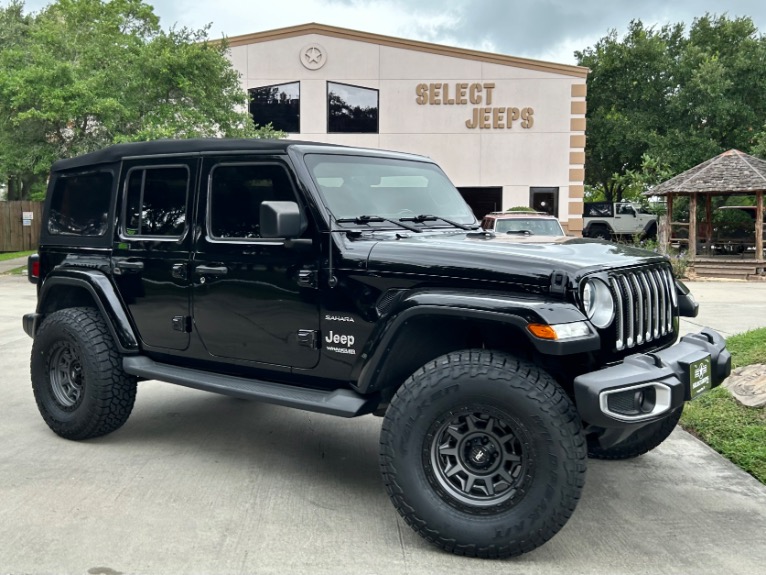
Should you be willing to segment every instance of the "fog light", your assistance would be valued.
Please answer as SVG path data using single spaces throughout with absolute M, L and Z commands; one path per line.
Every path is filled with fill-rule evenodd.
M 638 421 L 659 415 L 669 410 L 671 403 L 671 390 L 666 384 L 659 382 L 650 382 L 629 387 L 602 392 L 600 396 L 600 407 L 602 412 L 616 419 L 624 421 Z
M 634 393 L 634 398 L 633 400 L 635 413 L 639 413 L 644 414 L 653 412 L 656 402 L 656 392 L 654 387 L 644 387 Z

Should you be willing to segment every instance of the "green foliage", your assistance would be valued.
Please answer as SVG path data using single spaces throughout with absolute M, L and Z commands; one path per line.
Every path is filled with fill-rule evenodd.
M 184 28 L 162 29 L 152 7 L 138 0 L 57 0 L 38 13 L 25 15 L 21 1 L 13 0 L 6 8 L 0 7 L 0 131 L 0 173 L 12 182 L 14 194 L 28 197 L 40 183 L 53 161 L 99 149 L 111 143 L 162 138 L 219 137 L 282 137 L 269 126 L 257 130 L 247 114 L 248 97 L 226 55 L 227 43 L 208 41 L 209 26 L 199 30 Z
M 732 355 L 733 368 L 755 364 L 766 364 L 766 328 L 760 328 L 735 335 L 727 339 L 727 348 Z
M 530 212 L 534 213 L 535 211 L 534 209 L 528 206 L 513 206 L 515 207 L 511 207 L 506 210 L 508 212 Z
M 717 451 L 766 484 L 766 409 L 749 408 L 742 405 L 724 388 L 718 388 L 687 404 L 680 423 L 684 428 L 697 436 Z M 766 364 L 766 328 L 761 328 L 727 338 L 727 348 L 731 352 L 733 366 L 738 367 L 755 364 Z
M 762 482 L 766 484 L 766 410 L 742 406 L 725 388 L 717 388 L 688 404 L 681 418 L 681 425 L 724 456 Z
M 15 259 L 21 257 L 26 257 L 36 252 L 32 251 L 10 252 L 4 252 L 0 253 L 0 261 L 5 261 L 11 259 Z
M 766 77 L 763 73 L 763 63 L 766 59 L 766 38 L 759 35 L 751 19 L 746 17 L 732 19 L 707 14 L 693 21 L 687 35 L 682 24 L 647 29 L 640 20 L 632 21 L 624 37 L 619 39 L 613 30 L 593 46 L 575 54 L 579 64 L 591 69 L 588 79 L 588 138 L 586 152 L 586 184 L 599 189 L 607 202 L 634 197 L 636 193 L 729 149 L 735 148 L 748 153 L 758 152 L 766 157 L 766 100 L 761 96 L 766 90 Z

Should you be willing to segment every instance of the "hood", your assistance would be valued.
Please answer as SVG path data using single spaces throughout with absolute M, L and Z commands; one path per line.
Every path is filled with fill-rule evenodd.
M 368 260 L 368 272 L 407 274 L 492 281 L 548 286 L 552 271 L 561 271 L 573 278 L 596 271 L 664 261 L 666 257 L 641 249 L 595 240 L 566 237 L 523 237 L 477 233 L 443 234 L 423 234 L 380 241 L 372 247 Z

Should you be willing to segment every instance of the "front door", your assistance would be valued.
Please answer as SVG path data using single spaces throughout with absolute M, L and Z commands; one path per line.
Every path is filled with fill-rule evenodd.
M 121 196 L 118 233 L 113 250 L 113 266 L 116 283 L 135 324 L 144 347 L 183 350 L 189 346 L 190 296 L 189 292 L 188 265 L 190 259 L 192 195 L 198 167 L 198 159 L 158 160 L 138 160 L 125 162 L 120 183 Z
M 263 201 L 298 201 L 291 172 L 284 157 L 276 156 L 206 158 L 203 162 L 201 190 L 198 208 L 198 234 L 192 268 L 194 324 L 209 354 L 216 357 L 303 368 L 315 367 L 319 359 L 318 341 L 319 315 L 318 291 L 305 279 L 315 272 L 317 263 L 316 245 L 261 237 L 259 221 L 260 206 Z M 302 238 L 311 241 L 314 228 L 309 224 Z

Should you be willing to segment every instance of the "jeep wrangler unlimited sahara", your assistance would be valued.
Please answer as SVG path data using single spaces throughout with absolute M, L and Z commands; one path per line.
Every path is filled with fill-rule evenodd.
M 59 436 L 79 440 L 112 433 L 126 422 L 133 406 L 138 381 L 149 379 L 343 417 L 383 415 L 379 459 L 385 485 L 396 509 L 418 534 L 445 550 L 464 555 L 500 558 L 530 551 L 554 536 L 572 515 L 584 484 L 587 456 L 614 460 L 637 456 L 659 445 L 674 429 L 686 401 L 721 383 L 731 370 L 724 339 L 710 329 L 678 339 L 680 315 L 696 315 L 697 305 L 661 254 L 579 238 L 542 236 L 538 239 L 482 231 L 467 204 L 437 165 L 421 156 L 301 142 L 221 139 L 121 144 L 52 165 L 38 255 L 30 257 L 30 280 L 37 284 L 38 309 L 22 318 L 25 331 L 32 337 L 31 376 L 35 399 L 45 422 Z

